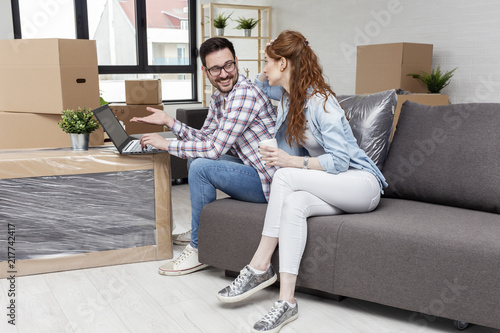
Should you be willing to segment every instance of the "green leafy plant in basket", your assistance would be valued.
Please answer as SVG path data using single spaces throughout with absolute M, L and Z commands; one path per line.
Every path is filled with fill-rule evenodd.
M 249 18 L 239 17 L 236 21 L 238 24 L 236 28 L 237 29 L 246 29 L 250 30 L 254 28 L 258 23 L 260 21 L 254 18 Z
M 228 21 L 231 16 L 234 13 L 229 14 L 228 16 L 224 16 L 222 12 L 213 19 L 214 28 L 223 29 L 228 26 Z
M 411 76 L 422 81 L 427 87 L 429 93 L 440 93 L 443 88 L 449 85 L 451 79 L 457 67 L 452 70 L 442 73 L 439 66 L 437 66 L 436 71 L 432 70 L 430 75 L 422 70 L 423 75 L 417 74 L 407 74 L 407 76 Z
M 85 134 L 90 133 L 99 128 L 99 124 L 97 120 L 93 117 L 94 115 L 91 109 L 85 109 L 78 108 L 77 110 L 71 109 L 63 110 L 62 113 L 61 119 L 58 123 L 59 126 L 64 132 L 72 134 Z

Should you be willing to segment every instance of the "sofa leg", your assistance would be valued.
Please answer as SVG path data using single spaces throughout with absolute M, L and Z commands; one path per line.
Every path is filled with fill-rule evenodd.
M 468 324 L 467 322 L 454 320 L 453 323 L 455 328 L 459 330 L 464 330 L 470 326 L 469 322 Z
M 342 301 L 345 297 L 343 296 L 330 293 L 303 287 L 298 287 L 297 286 L 296 291 L 316 296 L 333 300 L 338 302 Z M 229 270 L 225 270 L 225 275 L 226 277 L 235 278 L 239 275 L 239 272 L 237 272 Z M 279 278 L 278 281 L 273 284 L 273 286 L 279 286 Z
M 239 272 L 237 272 L 229 270 L 225 270 L 225 275 L 226 277 L 235 278 L 239 275 Z

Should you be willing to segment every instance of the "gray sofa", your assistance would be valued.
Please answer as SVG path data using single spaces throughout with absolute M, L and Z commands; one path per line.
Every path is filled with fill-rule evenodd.
M 192 127 L 196 129 L 200 129 L 203 125 L 205 119 L 208 112 L 208 107 L 201 107 L 199 108 L 178 108 L 176 111 L 176 119 L 184 123 L 188 124 Z M 187 160 L 171 155 L 171 178 L 174 180 L 175 184 L 182 184 L 188 177 Z
M 409 320 L 420 324 L 437 317 L 450 318 L 458 329 L 463 329 L 469 323 L 500 329 L 500 104 L 463 104 L 440 106 L 426 106 L 406 101 L 403 106 L 392 143 L 382 140 L 378 145 L 386 145 L 386 153 L 374 146 L 370 154 L 379 153 L 375 158 L 389 184 L 377 209 L 371 213 L 313 217 L 308 218 L 308 240 L 301 264 L 297 285 L 299 290 L 339 299 L 351 297 L 409 310 Z M 227 198 L 210 203 L 202 211 L 199 233 L 199 256 L 200 262 L 224 269 L 231 277 L 249 262 L 259 242 L 267 205 L 243 202 Z M 361 126 L 355 135 L 359 142 L 363 142 L 363 133 L 373 131 L 376 126 L 387 126 L 387 121 L 375 121 L 372 126 Z M 349 112 L 365 112 L 363 98 L 356 96 L 344 96 L 342 100 L 357 100 Z M 364 115 L 364 125 L 381 115 Z M 279 268 L 277 249 L 273 257 L 273 266 Z M 366 140 L 365 149 L 370 150 L 370 140 Z M 352 124 L 353 129 L 360 124 Z

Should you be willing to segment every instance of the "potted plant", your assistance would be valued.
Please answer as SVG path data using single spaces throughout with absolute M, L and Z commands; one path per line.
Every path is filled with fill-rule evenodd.
M 249 18 L 239 17 L 236 21 L 239 25 L 235 28 L 238 29 L 242 30 L 241 29 L 245 30 L 245 36 L 249 37 L 250 35 L 251 37 L 251 31 L 258 23 L 260 21 L 254 18 Z
M 431 74 L 425 73 L 427 72 L 422 71 L 423 75 L 417 74 L 407 74 L 407 76 L 411 76 L 422 81 L 427 87 L 429 93 L 440 93 L 443 88 L 449 84 L 454 72 L 458 68 L 455 68 L 442 74 L 439 64 L 434 72 L 432 69 Z
M 62 113 L 61 119 L 58 123 L 59 127 L 65 132 L 70 134 L 73 150 L 88 150 L 88 146 L 90 133 L 99 128 L 99 122 L 93 117 L 94 115 L 91 109 L 85 109 L 78 108 L 77 110 L 71 109 L 63 110 Z
M 216 30 L 216 35 L 219 36 L 223 36 L 224 34 L 224 28 L 227 27 L 229 18 L 231 17 L 232 13 L 227 16 L 222 15 L 225 13 L 220 13 L 220 14 L 216 16 L 213 20 L 213 23 Z

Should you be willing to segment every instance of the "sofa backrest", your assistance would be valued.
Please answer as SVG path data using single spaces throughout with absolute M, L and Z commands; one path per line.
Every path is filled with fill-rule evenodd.
M 437 106 L 427 106 L 408 101 L 403 104 L 398 124 L 385 164 L 383 173 L 389 185 L 385 190 L 385 197 L 408 199 L 497 213 L 500 213 L 500 104 L 478 103 Z
M 176 119 L 183 123 L 187 124 L 187 125 L 196 129 L 201 129 L 204 123 L 208 113 L 208 107 L 197 107 L 193 108 L 178 108 L 176 111 Z
M 397 103 L 397 96 L 394 90 L 390 90 L 368 95 L 339 95 L 337 97 L 349 118 L 349 122 L 358 144 L 374 162 L 380 170 L 382 170 L 389 148 L 389 140 L 392 132 L 394 113 Z

